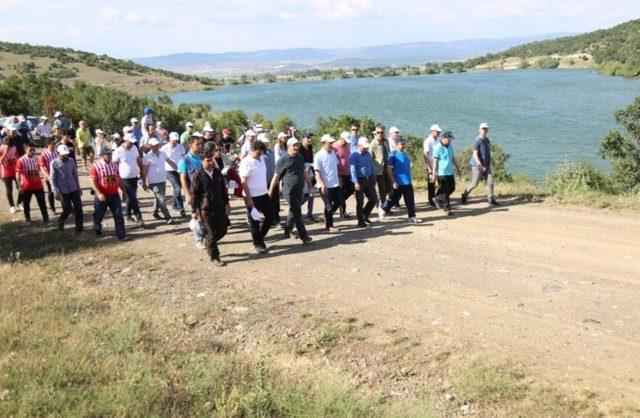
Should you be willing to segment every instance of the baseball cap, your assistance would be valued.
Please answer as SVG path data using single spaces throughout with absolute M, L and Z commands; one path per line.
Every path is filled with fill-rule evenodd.
M 134 117 L 130 119 L 131 124 L 132 123 L 136 123 L 140 121 L 136 118 Z
M 162 121 L 158 121 L 156 124 L 156 126 L 161 126 L 162 125 Z
M 440 124 L 435 124 L 431 126 L 430 131 L 435 131 L 442 132 L 442 130 L 439 125 Z
M 122 130 L 124 135 L 125 134 L 126 134 L 131 132 L 132 130 L 133 129 L 129 126 L 125 126 L 125 128 L 124 126 Z
M 123 140 L 126 141 L 133 143 L 136 143 L 137 141 L 137 140 L 133 134 L 128 133 L 124 135 Z
M 396 127 L 394 126 L 389 129 L 390 134 L 391 133 L 398 133 L 401 131 Z
M 43 115 L 43 116 L 40 117 L 40 120 L 48 120 L 48 118 L 47 117 Z
M 287 138 L 287 136 L 284 132 L 280 132 L 279 134 L 278 132 L 277 139 L 279 140 L 283 138 Z
M 171 132 L 169 136 L 171 141 L 179 141 L 180 139 L 180 137 L 178 133 L 176 132 Z
M 256 133 L 252 130 L 250 129 L 245 132 L 245 136 L 256 136 Z
M 62 112 L 58 111 L 57 110 L 54 114 L 54 117 L 57 117 L 62 116 Z
M 191 134 L 191 136 L 202 138 L 203 137 L 202 133 L 198 132 L 193 132 L 195 133 Z
M 154 113 L 153 109 L 149 107 L 148 107 L 144 109 L 144 113 L 147 114 Z
M 350 135 L 348 131 L 344 131 L 340 134 L 340 138 L 343 139 L 345 139 L 347 143 L 350 143 Z
M 194 125 L 193 123 L 189 121 L 189 122 L 186 123 L 186 127 L 193 127 Z
M 96 129 L 95 132 L 96 135 L 100 134 L 104 134 L 104 132 L 100 129 Z
M 100 155 L 102 155 L 111 154 L 113 150 L 109 147 L 103 146 L 100 149 Z
M 481 122 L 479 129 L 489 129 L 489 125 L 488 124 L 483 122 L 482 124 Z
M 149 146 L 153 146 L 161 144 L 160 143 L 160 142 L 157 138 L 153 137 L 148 141 Z
M 116 139 L 120 139 L 121 138 L 119 133 L 114 133 L 113 135 L 112 133 L 112 138 Z
M 360 148 L 360 146 L 365 148 L 369 148 L 370 145 L 368 139 L 365 137 L 360 137 L 358 141 L 358 145 Z
M 396 139 L 396 143 L 401 143 L 406 144 L 406 142 L 407 142 L 405 137 L 404 136 L 400 136 Z
M 215 130 L 210 126 L 208 125 L 203 128 L 203 132 L 215 132 Z
M 299 142 L 297 138 L 293 137 L 291 138 L 289 138 L 287 142 L 287 146 L 290 146 L 294 144 L 298 144 Z
M 452 132 L 450 131 L 445 131 L 443 134 L 443 138 L 446 138 L 455 139 L 455 138 Z
M 326 134 L 321 137 L 321 142 L 334 142 L 335 140 L 331 135 L 327 134 Z
M 265 133 L 260 133 L 257 138 L 260 141 L 265 143 L 269 143 L 270 142 L 269 139 Z
M 56 149 L 59 154 L 65 156 L 63 155 L 68 155 L 70 154 L 69 147 L 68 149 L 67 145 L 61 144 L 59 145 L 58 145 Z

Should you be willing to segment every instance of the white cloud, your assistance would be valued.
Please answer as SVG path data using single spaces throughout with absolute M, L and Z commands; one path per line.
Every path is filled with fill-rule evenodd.
M 379 13 L 379 9 L 374 6 L 371 0 L 310 0 L 310 4 L 315 10 L 316 16 L 324 20 L 343 20 L 371 16 Z
M 103 8 L 100 12 L 100 18 L 103 20 L 117 20 L 120 14 L 118 10 L 114 7 L 106 7 L 108 8 Z
M 140 22 L 141 18 L 139 14 L 136 12 L 129 12 L 125 17 L 126 21 L 130 23 L 136 23 Z
M 297 17 L 293 14 L 289 12 L 280 12 L 279 15 L 280 19 L 285 20 L 292 20 L 296 18 Z

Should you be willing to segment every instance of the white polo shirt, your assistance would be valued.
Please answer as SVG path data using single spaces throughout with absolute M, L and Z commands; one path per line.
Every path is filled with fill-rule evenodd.
M 147 183 L 150 184 L 164 183 L 166 181 L 166 177 L 165 162 L 167 157 L 164 153 L 160 152 L 157 155 L 150 151 L 144 155 L 143 160 L 143 165 L 148 166 L 147 177 Z
M 430 135 L 424 140 L 423 145 L 423 153 L 428 155 L 430 159 L 430 163 L 433 164 L 433 152 L 435 144 L 439 141 L 432 136 Z
M 124 179 L 136 178 L 140 176 L 140 172 L 137 161 L 139 154 L 138 148 L 134 145 L 128 151 L 121 145 L 113 151 L 112 161 L 119 164 L 119 173 L 121 178 Z
M 260 196 L 268 194 L 267 181 L 267 168 L 263 159 L 257 160 L 250 155 L 248 155 L 241 160 L 239 167 L 239 175 L 243 182 L 245 178 L 247 178 L 246 183 L 250 192 L 253 197 Z
M 173 161 L 177 166 L 179 162 L 186 153 L 185 149 L 182 145 L 178 143 L 176 147 L 172 147 L 170 142 L 161 147 L 160 152 L 164 154 L 167 158 L 167 160 Z M 165 162 L 165 167 L 166 171 L 177 171 L 172 167 Z
M 332 188 L 339 187 L 340 183 L 338 169 L 338 165 L 339 163 L 338 158 L 335 152 L 328 152 L 324 149 L 322 149 L 315 154 L 313 168 L 321 174 L 323 182 L 327 188 Z

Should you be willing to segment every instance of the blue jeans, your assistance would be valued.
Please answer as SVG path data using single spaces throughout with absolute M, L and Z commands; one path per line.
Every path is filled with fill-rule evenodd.
M 172 206 L 173 210 L 177 212 L 179 211 L 183 211 L 184 207 L 183 198 L 181 194 L 181 186 L 179 174 L 175 171 L 167 171 L 167 179 L 171 185 L 173 190 L 173 195 Z
M 122 180 L 127 196 L 126 210 L 127 216 L 131 216 L 132 212 L 135 216 L 137 221 L 142 221 L 142 215 L 139 207 L 139 203 L 137 198 L 138 178 L 135 178 L 127 178 Z
M 94 198 L 93 227 L 94 231 L 99 232 L 102 230 L 102 221 L 106 212 L 107 208 L 109 208 L 113 216 L 115 225 L 116 235 L 119 238 L 125 238 L 125 227 L 121 201 L 119 194 L 109 196 L 105 194 L 106 200 L 102 203 L 96 195 Z

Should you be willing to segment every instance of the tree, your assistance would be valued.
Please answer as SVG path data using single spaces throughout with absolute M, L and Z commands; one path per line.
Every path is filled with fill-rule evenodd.
M 277 117 L 274 123 L 274 130 L 279 133 L 280 132 L 285 132 L 286 134 L 287 129 L 291 126 L 295 126 L 295 123 L 291 117 L 287 115 L 282 115 Z
M 617 123 L 622 126 L 631 138 L 626 138 L 621 132 L 616 129 L 611 130 L 604 138 L 598 153 L 601 158 L 610 159 L 612 166 L 612 171 L 611 176 L 614 185 L 619 192 L 630 192 L 638 189 L 640 182 L 640 96 L 638 96 L 633 103 L 626 108 L 615 112 L 614 117 Z

